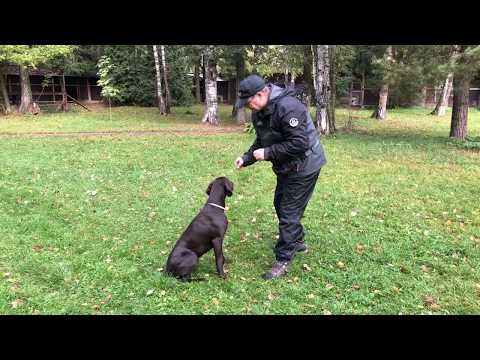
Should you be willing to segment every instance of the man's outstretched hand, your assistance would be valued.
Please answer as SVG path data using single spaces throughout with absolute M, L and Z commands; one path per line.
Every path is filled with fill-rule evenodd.
M 240 157 L 239 157 L 235 160 L 234 164 L 236 169 L 240 169 L 243 165 L 243 159 Z

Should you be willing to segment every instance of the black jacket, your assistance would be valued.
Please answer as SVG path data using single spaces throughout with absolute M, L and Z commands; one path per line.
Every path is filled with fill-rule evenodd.
M 256 139 L 250 148 L 243 156 L 243 166 L 248 166 L 256 162 L 253 153 L 256 149 L 265 148 L 265 160 L 271 161 L 273 170 L 277 174 L 289 174 L 293 172 L 303 175 L 309 174 L 319 170 L 326 162 L 323 148 L 318 138 L 318 134 L 307 108 L 294 96 L 295 89 L 284 89 L 268 83 L 271 93 L 267 105 L 262 111 L 252 113 L 252 123 L 256 132 Z

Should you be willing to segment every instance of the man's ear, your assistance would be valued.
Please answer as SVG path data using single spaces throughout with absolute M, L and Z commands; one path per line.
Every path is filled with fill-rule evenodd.
M 210 195 L 211 190 L 213 183 L 212 181 L 208 186 L 206 192 L 207 195 Z
M 232 182 L 230 180 L 226 179 L 226 181 L 224 183 L 225 188 L 227 196 L 232 196 L 234 186 Z

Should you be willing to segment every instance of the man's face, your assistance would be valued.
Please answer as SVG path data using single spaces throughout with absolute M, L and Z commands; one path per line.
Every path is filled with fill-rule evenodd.
M 248 99 L 246 106 L 251 110 L 255 111 L 259 111 L 263 109 L 266 105 L 268 101 L 269 95 L 269 93 L 268 88 L 265 88 Z

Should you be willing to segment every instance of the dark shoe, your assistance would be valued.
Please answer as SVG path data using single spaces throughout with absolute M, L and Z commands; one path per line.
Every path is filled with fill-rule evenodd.
M 262 275 L 263 279 L 268 280 L 281 277 L 286 275 L 287 274 L 290 263 L 289 261 L 276 261 L 273 265 L 271 270 L 268 272 Z
M 308 252 L 308 249 L 305 243 L 303 241 L 301 242 L 296 242 L 295 245 L 295 251 L 298 252 Z

